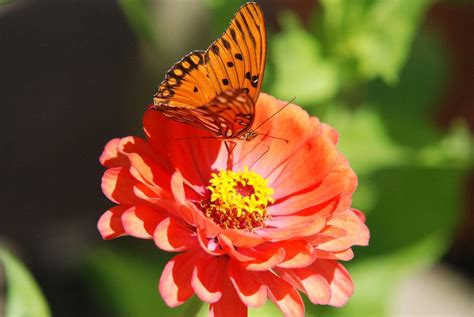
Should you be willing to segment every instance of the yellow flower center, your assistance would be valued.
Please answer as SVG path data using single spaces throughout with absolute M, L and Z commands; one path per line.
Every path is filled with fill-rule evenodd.
M 210 194 L 208 198 L 202 201 L 201 206 L 204 210 L 205 214 L 221 227 L 226 228 L 250 230 L 264 226 L 264 221 L 269 218 L 265 208 L 275 200 L 270 196 L 274 193 L 274 189 L 268 186 L 268 181 L 256 173 L 245 167 L 243 171 L 236 172 L 229 170 L 221 170 L 218 174 L 213 173 L 207 188 Z

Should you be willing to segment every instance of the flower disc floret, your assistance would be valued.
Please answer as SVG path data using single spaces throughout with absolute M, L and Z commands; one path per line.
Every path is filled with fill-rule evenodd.
M 272 196 L 274 193 L 274 189 L 268 185 L 268 180 L 244 166 L 243 171 L 222 170 L 217 173 L 212 173 L 208 188 L 209 192 L 209 198 L 205 199 L 201 205 L 204 209 L 206 216 L 212 219 L 223 228 L 243 229 L 250 230 L 255 228 L 264 226 L 264 221 L 269 218 L 266 209 L 271 204 L 275 202 Z

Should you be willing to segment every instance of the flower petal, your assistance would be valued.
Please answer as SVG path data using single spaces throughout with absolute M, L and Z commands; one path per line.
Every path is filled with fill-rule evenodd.
M 159 156 L 164 157 L 169 157 L 172 164 L 176 169 L 180 170 L 184 177 L 192 183 L 207 186 L 212 170 L 211 166 L 214 166 L 222 145 L 222 141 L 216 139 L 208 132 L 167 118 L 157 111 L 153 110 L 147 110 L 144 115 L 143 121 L 144 127 L 148 140 Z M 225 162 L 220 162 L 219 167 L 225 168 Z
M 188 251 L 175 256 L 166 265 L 161 276 L 159 286 L 159 291 L 163 299 L 168 306 L 173 307 L 179 306 L 192 296 L 194 292 L 191 286 L 191 279 L 194 267 L 194 261 L 193 259 L 197 253 L 192 251 Z
M 232 282 L 240 298 L 245 305 L 251 307 L 258 307 L 262 305 L 266 302 L 267 298 L 267 290 L 265 286 L 260 283 L 257 279 L 256 274 L 243 268 L 243 267 L 238 261 L 232 260 L 229 263 L 229 275 Z
M 195 232 L 188 226 L 172 217 L 165 218 L 156 226 L 156 230 L 154 231 L 153 236 L 155 243 L 159 248 L 165 251 L 174 252 L 179 252 L 197 248 L 198 244 Z
M 355 245 L 361 245 L 363 246 L 368 244 L 370 234 L 368 228 L 361 220 L 353 210 L 349 209 L 336 214 L 327 223 L 328 227 L 319 234 L 315 235 L 315 237 L 311 239 L 312 244 L 317 246 L 317 249 L 334 252 L 338 252 L 343 251 Z
M 299 316 L 304 317 L 304 304 L 299 294 L 294 287 L 279 277 L 269 272 L 262 272 L 259 276 L 260 281 L 267 287 L 268 291 L 268 296 L 278 307 L 282 311 L 285 316 L 297 317 Z
M 308 243 L 304 240 L 293 240 L 291 241 L 286 241 L 281 244 L 285 251 L 285 257 L 284 261 L 279 264 L 278 263 L 278 267 L 285 268 L 298 268 L 305 267 L 309 265 L 314 262 L 316 258 L 316 254 L 314 248 Z
M 289 210 L 293 213 L 306 208 L 319 205 L 341 195 L 351 195 L 355 190 L 357 186 L 357 178 L 353 170 L 346 163 L 341 161 L 344 157 L 340 156 L 340 163 L 324 178 L 322 182 L 315 187 L 310 189 L 287 197 L 276 202 L 269 209 L 270 214 L 275 215 L 287 214 Z
M 160 210 L 152 208 L 148 206 L 144 205 L 139 205 L 134 207 L 129 208 L 122 216 L 122 223 L 126 233 L 129 235 L 139 238 L 146 239 L 151 239 L 156 227 L 160 221 L 166 217 L 166 213 Z
M 158 186 L 168 193 L 170 190 L 170 179 L 173 169 L 166 160 L 156 155 L 150 145 L 145 141 L 137 137 L 128 137 L 121 139 L 118 145 L 118 151 L 127 157 L 131 163 L 130 170 L 131 174 L 138 180 L 153 187 Z
M 232 312 L 232 317 L 246 317 L 248 309 L 242 302 L 238 296 L 236 291 L 230 280 L 224 277 L 222 287 L 222 298 L 216 303 L 210 304 L 209 317 L 226 317 L 230 316 L 228 312 Z
M 192 276 L 191 284 L 197 296 L 203 301 L 207 303 L 214 303 L 220 300 L 222 296 L 222 282 L 227 274 L 227 266 L 228 258 L 211 256 L 203 252 L 201 252 L 199 257 L 194 258 L 195 265 Z
M 106 211 L 100 218 L 97 226 L 100 233 L 103 239 L 112 239 L 121 236 L 125 235 L 125 231 L 123 227 L 121 218 L 123 213 L 130 207 L 120 206 L 115 206 Z
M 312 133 L 312 123 L 307 112 L 300 107 L 293 104 L 289 104 L 280 112 L 269 120 L 263 125 L 257 129 L 257 141 L 247 142 L 239 142 L 234 151 L 234 169 L 241 169 L 245 166 L 250 167 L 266 178 L 276 168 L 289 159 L 301 146 L 309 137 Z M 288 102 L 275 99 L 275 98 L 264 93 L 260 93 L 256 106 L 256 117 L 253 127 L 257 127 L 262 122 L 278 112 Z M 271 137 L 285 138 L 288 142 L 272 138 Z
M 256 229 L 255 232 L 260 235 L 268 239 L 275 241 L 291 239 L 299 238 L 304 237 L 311 236 L 321 231 L 325 227 L 326 223 L 326 219 L 319 217 L 315 217 L 309 218 L 297 218 L 299 219 L 303 219 L 304 221 L 299 222 L 280 227 L 274 228 L 267 227 L 267 228 Z
M 328 175 L 335 165 L 338 155 L 336 147 L 326 136 L 316 135 L 309 138 L 295 154 L 284 164 L 283 168 L 278 171 L 278 174 L 269 175 L 270 180 L 270 185 L 277 190 L 274 196 L 277 200 L 286 196 L 293 195 L 298 192 L 316 186 Z
M 345 305 L 350 297 L 353 293 L 354 289 L 351 277 L 350 277 L 349 273 L 342 265 L 335 261 L 329 260 L 317 260 L 312 266 L 329 282 L 331 291 L 331 298 L 328 304 L 332 306 L 340 307 Z
M 347 261 L 351 260 L 354 256 L 352 249 L 348 249 L 343 251 L 337 252 L 330 252 L 322 250 L 315 249 L 316 257 L 319 259 L 323 259 L 338 260 Z
M 259 245 L 268 240 L 263 237 L 247 231 L 231 229 L 227 229 L 221 232 L 221 236 L 224 235 L 229 238 L 232 242 L 234 246 L 239 247 L 251 248 Z
M 154 193 L 149 187 L 137 181 L 130 173 L 127 168 L 119 167 L 107 169 L 104 173 L 101 185 L 104 195 L 110 200 L 116 203 L 131 206 L 146 203 L 146 202 L 135 195 L 134 188 L 137 187 L 148 195 L 152 196 Z
M 130 165 L 128 158 L 122 154 L 118 152 L 117 147 L 120 141 L 119 137 L 109 141 L 106 145 L 99 159 L 100 163 L 107 168 L 120 167 L 126 167 Z
M 331 291 L 329 282 L 325 279 L 322 275 L 315 272 L 311 268 L 289 269 L 276 269 L 276 272 L 285 280 L 295 287 L 302 291 L 307 295 L 309 300 L 314 304 L 319 304 L 324 305 L 328 304 L 331 298 Z
M 339 135 L 337 131 L 332 127 L 325 123 L 322 123 L 321 126 L 323 135 L 324 135 L 330 138 L 331 141 L 335 144 L 337 144 L 338 143 Z

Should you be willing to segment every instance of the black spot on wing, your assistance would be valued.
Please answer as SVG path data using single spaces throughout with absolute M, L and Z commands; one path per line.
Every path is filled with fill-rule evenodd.
M 231 48 L 230 44 L 226 39 L 222 39 L 222 42 L 224 46 L 226 49 L 230 49 Z

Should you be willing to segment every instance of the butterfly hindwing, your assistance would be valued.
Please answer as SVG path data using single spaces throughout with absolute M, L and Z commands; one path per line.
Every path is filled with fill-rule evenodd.
M 177 107 L 162 105 L 161 109 L 157 109 L 165 116 L 186 124 L 200 128 L 204 128 L 215 134 L 217 137 L 232 138 L 237 136 L 248 129 L 253 123 L 254 104 L 247 92 L 242 89 L 230 89 L 223 92 L 214 98 L 208 103 L 202 106 L 194 108 Z

